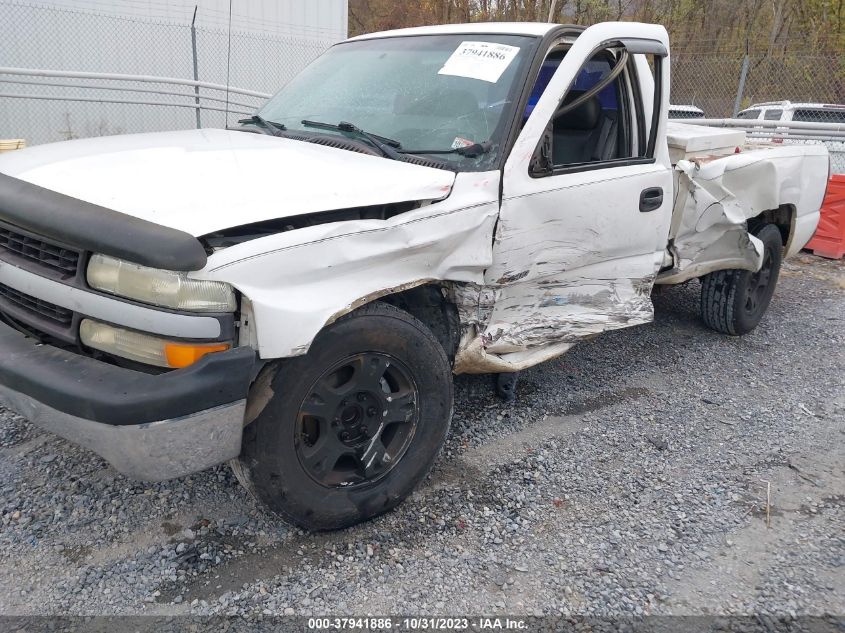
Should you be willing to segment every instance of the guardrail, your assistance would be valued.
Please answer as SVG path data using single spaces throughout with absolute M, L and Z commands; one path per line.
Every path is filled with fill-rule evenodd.
M 676 122 L 714 127 L 724 127 L 744 130 L 747 134 L 749 139 L 769 139 L 773 138 L 806 141 L 845 141 L 845 124 L 788 121 L 775 121 L 740 119 L 683 119 Z
M 845 123 L 800 122 L 796 121 L 774 121 L 726 118 L 726 119 L 702 119 L 679 119 L 674 122 L 714 127 L 732 128 L 745 131 L 748 142 L 784 144 L 797 143 L 824 144 L 830 152 L 832 174 L 845 174 Z
M 256 111 L 260 102 L 248 103 L 243 100 L 233 100 L 231 94 L 263 101 L 272 96 L 266 93 L 220 84 L 170 77 L 108 73 L 67 71 L 9 67 L 0 67 L 0 84 L 12 84 L 56 88 L 124 92 L 184 98 L 184 102 L 178 100 L 122 99 L 62 93 L 0 92 L 0 98 L 106 103 L 189 108 L 196 110 L 198 118 L 203 110 L 250 115 Z M 168 86 L 182 86 L 193 89 L 189 92 L 149 88 L 143 84 L 158 84 Z M 72 83 L 65 81 L 51 81 L 51 79 L 78 80 L 97 83 Z M 139 86 L 111 85 L 107 82 L 139 83 Z M 212 95 L 204 94 L 200 89 L 211 91 Z

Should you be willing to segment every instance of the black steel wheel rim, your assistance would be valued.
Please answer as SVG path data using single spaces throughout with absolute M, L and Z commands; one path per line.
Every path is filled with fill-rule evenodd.
M 404 364 L 386 353 L 368 352 L 351 356 L 337 363 L 314 382 L 299 409 L 295 429 L 295 446 L 298 459 L 305 472 L 317 483 L 327 488 L 354 487 L 375 483 L 387 475 L 401 460 L 413 439 L 419 416 L 418 389 L 411 373 Z
M 748 314 L 755 314 L 761 307 L 765 303 L 772 274 L 773 264 L 773 257 L 768 247 L 765 251 L 763 263 L 759 271 L 750 275 L 746 291 L 745 309 Z

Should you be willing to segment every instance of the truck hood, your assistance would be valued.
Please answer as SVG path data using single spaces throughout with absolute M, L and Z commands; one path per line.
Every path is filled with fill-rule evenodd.
M 422 200 L 438 200 L 449 196 L 456 175 L 451 172 L 269 135 L 214 129 L 208 129 L 93 138 L 38 146 L 0 156 L 0 173 L 129 215 L 199 236 L 235 226 L 323 211 Z

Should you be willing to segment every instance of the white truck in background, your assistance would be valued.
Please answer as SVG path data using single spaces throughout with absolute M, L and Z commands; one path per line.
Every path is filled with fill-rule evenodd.
M 845 105 L 802 102 L 793 102 L 786 100 L 754 104 L 736 114 L 738 119 L 774 121 L 816 123 L 845 123 Z
M 365 35 L 334 46 L 239 127 L 88 139 L 35 147 L 0 156 L 0 402 L 45 428 L 94 450 L 127 476 L 155 480 L 177 477 L 231 460 L 242 484 L 282 517 L 308 529 L 336 529 L 376 516 L 402 501 L 428 472 L 445 439 L 452 413 L 452 373 L 514 373 L 563 354 L 578 342 L 606 331 L 648 323 L 653 319 L 653 286 L 701 279 L 701 315 L 707 325 L 728 335 L 742 335 L 758 326 L 772 298 L 782 257 L 795 254 L 814 234 L 830 168 L 827 152 L 817 145 L 749 149 L 742 133 L 669 123 L 669 37 L 661 26 L 622 22 L 585 27 L 532 23 L 447 25 Z
M 776 101 L 755 104 L 737 114 L 737 118 L 750 121 L 783 122 L 783 127 L 766 128 L 748 123 L 748 129 L 754 131 L 754 140 L 758 142 L 817 144 L 824 144 L 830 154 L 833 174 L 845 173 L 845 143 L 839 134 L 825 138 L 824 133 L 819 137 L 818 132 L 806 131 L 810 136 L 801 138 L 802 129 L 794 126 L 819 124 L 833 126 L 837 125 L 841 126 L 845 125 L 845 105 L 809 102 Z

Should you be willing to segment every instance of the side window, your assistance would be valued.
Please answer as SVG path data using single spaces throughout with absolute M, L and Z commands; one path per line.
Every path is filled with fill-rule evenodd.
M 777 121 L 781 120 L 783 113 L 783 109 L 771 109 L 766 111 L 764 119 L 768 121 Z
M 760 114 L 760 110 L 745 110 L 747 111 L 740 112 L 737 116 L 738 119 L 756 120 Z
M 845 109 L 830 110 L 814 109 L 800 109 L 795 111 L 792 121 L 805 122 L 828 123 L 845 123 Z
M 600 51 L 585 63 L 560 103 L 539 144 L 530 168 L 531 174 L 536 177 L 551 175 L 562 170 L 579 170 L 618 165 L 620 161 L 635 159 L 652 160 L 655 144 L 656 125 L 647 131 L 634 58 L 621 46 Z M 564 56 L 564 51 L 552 51 L 542 65 L 525 112 L 525 120 L 529 116 L 543 94 Z M 654 71 L 659 87 L 662 76 L 662 57 L 647 55 L 650 68 Z M 662 111 L 658 96 L 656 100 L 656 112 Z
M 625 116 L 630 110 L 624 72 L 596 93 L 596 88 L 606 83 L 618 60 L 607 52 L 602 52 L 585 64 L 563 101 L 552 122 L 552 162 L 554 167 L 562 167 L 584 163 L 609 161 L 632 156 L 629 121 Z
M 547 87 L 554 74 L 557 70 L 564 56 L 564 51 L 551 53 L 544 61 L 539 72 L 537 79 L 530 95 L 524 116 L 523 123 L 527 120 L 530 115 L 533 111 Z

